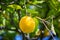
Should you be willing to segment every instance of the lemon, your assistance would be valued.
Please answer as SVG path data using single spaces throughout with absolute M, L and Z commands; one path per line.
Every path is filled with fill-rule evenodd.
M 49 36 L 50 35 L 49 31 L 45 29 L 44 32 L 44 36 Z
M 19 23 L 19 26 L 22 32 L 25 33 L 30 33 L 34 31 L 35 27 L 35 21 L 33 20 L 34 19 L 29 16 L 25 16 L 23 17 L 22 17 Z

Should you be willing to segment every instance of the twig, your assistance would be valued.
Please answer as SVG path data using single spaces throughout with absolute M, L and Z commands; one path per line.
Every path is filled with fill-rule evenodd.
M 39 18 L 41 17 L 35 17 L 41 20 L 42 21 L 43 20 L 45 22 L 49 25 L 50 23 L 44 19 Z
M 53 39 L 54 39 L 53 35 L 49 29 L 48 28 L 46 24 L 42 21 L 42 22 L 51 35 Z
M 49 32 L 51 35 L 53 39 L 54 40 L 53 34 L 51 32 L 45 23 L 45 20 L 41 19 L 42 18 L 36 17 L 41 20 L 45 27 Z
M 26 14 L 27 15 L 26 5 L 26 1 L 28 0 L 24 0 L 24 6 Z

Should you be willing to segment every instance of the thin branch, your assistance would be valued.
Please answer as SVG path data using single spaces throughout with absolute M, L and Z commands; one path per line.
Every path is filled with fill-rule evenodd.
M 26 8 L 27 10 L 26 5 L 26 1 L 28 0 L 24 0 L 24 6 L 26 14 L 27 16 L 27 11 Z
M 48 28 L 46 24 L 42 21 L 42 22 L 51 35 L 54 40 L 54 37 L 50 30 Z
M 35 17 L 41 20 L 42 21 L 43 20 L 45 22 L 49 25 L 50 23 L 44 19 L 39 18 L 41 17 Z
M 52 37 L 54 39 L 53 35 L 45 23 L 45 20 L 41 19 L 42 18 L 36 17 L 41 20 L 47 30 L 48 30 Z

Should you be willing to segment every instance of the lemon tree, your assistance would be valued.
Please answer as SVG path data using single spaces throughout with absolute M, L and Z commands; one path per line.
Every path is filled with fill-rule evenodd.
M 19 23 L 19 26 L 22 32 L 25 33 L 30 33 L 34 31 L 35 27 L 35 23 L 34 19 L 29 16 L 26 16 L 22 17 Z

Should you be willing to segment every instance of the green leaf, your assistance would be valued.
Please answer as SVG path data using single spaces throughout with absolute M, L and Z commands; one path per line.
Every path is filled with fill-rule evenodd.
M 43 3 L 45 1 L 36 1 L 34 2 L 32 3 L 34 4 Z
M 12 4 L 7 6 L 17 10 L 20 9 L 22 9 L 20 5 Z

